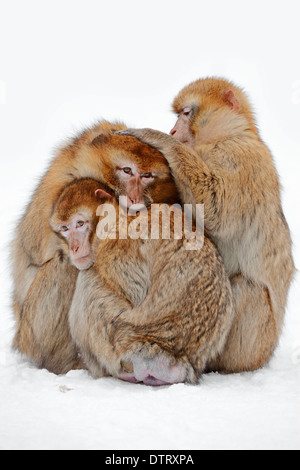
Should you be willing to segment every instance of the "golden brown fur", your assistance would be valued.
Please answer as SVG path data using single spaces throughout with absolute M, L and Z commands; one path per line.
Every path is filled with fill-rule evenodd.
M 89 270 L 80 272 L 70 313 L 70 325 L 71 333 L 86 365 L 95 378 L 108 374 L 128 380 L 139 381 L 156 385 L 162 381 L 166 383 L 181 381 L 195 383 L 205 368 L 208 360 L 212 360 L 222 348 L 231 324 L 233 309 L 230 284 L 225 274 L 224 266 L 213 244 L 206 237 L 201 251 L 186 250 L 187 241 L 184 237 L 180 240 L 118 239 L 119 207 L 115 200 L 117 239 L 99 240 L 95 237 L 96 253 L 95 265 Z M 70 206 L 75 211 L 73 193 L 79 191 L 82 195 L 84 185 L 91 186 L 92 181 L 82 180 L 66 188 L 56 205 L 52 220 L 66 220 L 64 208 L 70 216 Z M 91 206 L 84 214 L 95 213 L 98 202 L 86 197 L 84 202 Z M 150 234 L 151 228 L 150 207 L 138 216 L 145 219 Z M 156 163 L 146 160 L 148 156 L 141 155 L 149 172 Z M 182 218 L 181 207 L 175 207 L 175 214 Z M 171 236 L 173 232 L 175 215 L 171 220 Z M 117 153 L 117 148 L 110 148 L 110 152 Z M 100 183 L 94 182 L 94 191 Z M 130 217 L 129 224 L 136 218 Z M 81 204 L 81 213 L 85 210 Z M 161 210 L 168 210 L 165 205 Z
M 259 136 L 251 108 L 245 95 L 240 89 L 228 81 L 211 78 L 196 81 L 184 88 L 175 99 L 173 105 L 174 111 L 179 114 L 180 125 L 184 126 L 183 109 L 190 106 L 189 129 L 192 147 L 184 145 L 176 139 L 175 127 L 171 132 L 174 137 L 150 129 L 125 131 L 125 134 L 132 135 L 162 152 L 170 166 L 184 203 L 203 203 L 205 207 L 205 229 L 218 248 L 223 259 L 227 274 L 230 279 L 235 303 L 235 318 L 225 347 L 217 359 L 210 364 L 212 369 L 229 372 L 234 372 L 257 369 L 268 362 L 277 344 L 282 326 L 288 291 L 294 272 L 294 266 L 292 258 L 290 233 L 281 206 L 279 181 L 270 152 Z
M 14 340 L 14 347 L 32 359 L 38 364 L 53 370 L 52 361 L 44 352 L 53 350 L 56 346 L 57 339 L 47 332 L 47 326 L 52 325 L 49 315 L 49 304 L 56 305 L 57 311 L 52 307 L 51 317 L 58 318 L 62 316 L 61 324 L 68 325 L 65 320 L 73 295 L 66 294 L 74 291 L 77 274 L 76 268 L 71 267 L 68 259 L 61 264 L 56 261 L 65 248 L 61 240 L 52 230 L 49 222 L 54 204 L 66 185 L 78 177 L 94 177 L 101 178 L 102 174 L 101 157 L 95 154 L 91 155 L 89 149 L 94 138 L 113 129 L 118 130 L 126 128 L 121 124 L 111 124 L 105 121 L 89 129 L 60 149 L 57 154 L 34 194 L 32 200 L 18 226 L 12 248 L 12 257 L 14 285 L 14 308 L 16 323 L 16 334 Z M 77 354 L 73 343 L 69 345 L 70 337 L 69 330 L 65 329 L 65 347 L 74 351 L 74 357 L 70 358 L 69 369 L 77 360 Z M 55 370 L 58 373 L 66 371 L 67 367 L 61 357 L 62 370 L 57 365 L 59 361 L 56 361 Z M 34 322 L 38 325 L 37 329 L 32 327 Z M 64 342 L 60 333 L 60 344 Z M 56 282 L 61 279 L 61 284 Z
M 78 357 L 77 350 L 69 332 L 68 317 L 76 282 L 78 272 L 75 267 L 71 266 L 68 258 L 63 251 L 58 251 L 53 258 L 40 267 L 35 278 L 28 291 L 23 307 L 18 329 L 15 338 L 15 344 L 21 352 L 34 361 L 37 366 L 58 374 L 65 373 L 72 369 L 85 367 Z
M 102 122 L 89 129 L 58 150 L 57 154 L 34 194 L 32 200 L 18 226 L 13 244 L 12 260 L 13 264 L 13 273 L 15 284 L 14 299 L 16 319 L 19 323 L 22 308 L 27 292 L 39 267 L 52 258 L 61 246 L 60 241 L 51 228 L 49 222 L 54 204 L 66 185 L 78 178 L 87 177 L 93 177 L 97 179 L 102 179 L 103 173 L 101 158 L 98 154 L 89 152 L 93 140 L 102 133 L 108 132 L 113 129 L 117 130 L 124 129 L 124 125 L 118 124 L 114 125 L 106 122 Z
M 47 356 L 46 351 L 63 350 L 63 344 L 65 340 L 65 348 L 74 352 L 74 356 L 69 358 L 69 369 L 77 360 L 77 353 L 72 342 L 70 344 L 70 334 L 66 327 L 64 341 L 60 330 L 58 338 L 50 333 L 61 315 L 61 325 L 67 325 L 66 317 L 76 282 L 77 272 L 65 259 L 62 263 L 58 261 L 65 249 L 64 241 L 54 233 L 49 222 L 55 203 L 65 187 L 75 180 L 84 177 L 95 178 L 100 181 L 107 181 L 113 189 L 116 182 L 110 178 L 111 162 L 105 159 L 110 158 L 110 149 L 115 148 L 124 158 L 138 158 L 141 153 L 151 162 L 154 158 L 161 179 L 164 183 L 164 189 L 160 195 L 154 184 L 152 194 L 154 202 L 166 198 L 167 202 L 175 202 L 179 197 L 176 189 L 171 180 L 170 172 L 161 154 L 131 137 L 114 136 L 111 131 L 126 128 L 121 124 L 112 124 L 104 121 L 87 130 L 60 149 L 34 194 L 31 202 L 18 226 L 13 244 L 12 256 L 14 284 L 14 308 L 16 323 L 16 333 L 13 346 L 32 359 L 39 365 L 61 373 L 67 370 L 67 358 L 61 358 L 62 367 L 59 371 L 58 361 Z M 74 203 L 78 204 L 78 199 L 74 198 Z

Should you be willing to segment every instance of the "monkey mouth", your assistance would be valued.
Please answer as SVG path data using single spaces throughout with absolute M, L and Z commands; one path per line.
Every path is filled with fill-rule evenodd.
M 136 203 L 132 202 L 132 201 L 128 196 L 120 195 L 118 201 L 119 201 L 119 205 L 126 211 L 128 210 L 129 215 L 135 215 L 136 213 L 146 209 L 146 203 L 142 202 Z
M 90 257 L 92 256 L 84 256 L 73 261 L 74 266 L 79 270 L 86 270 L 90 268 L 94 263 L 94 260 Z

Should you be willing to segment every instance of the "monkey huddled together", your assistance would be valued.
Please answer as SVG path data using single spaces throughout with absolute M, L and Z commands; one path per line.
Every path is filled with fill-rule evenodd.
M 276 347 L 281 330 L 289 287 L 294 273 L 289 229 L 282 211 L 278 178 L 271 154 L 259 136 L 252 111 L 245 94 L 237 87 L 225 80 L 210 78 L 195 81 L 183 89 L 174 100 L 173 109 L 179 118 L 169 135 L 149 129 L 127 129 L 125 125 L 103 121 L 88 129 L 59 150 L 38 187 L 18 227 L 13 244 L 14 308 L 16 327 L 14 346 L 38 365 L 60 375 L 72 369 L 85 368 L 95 377 L 111 376 L 135 383 L 142 382 L 149 385 L 161 385 L 181 382 L 196 383 L 204 371 L 236 372 L 255 370 L 268 362 Z M 97 227 L 108 203 L 120 214 L 139 204 L 146 208 L 137 214 L 152 224 L 151 208 L 152 204 L 162 204 L 166 210 L 172 206 L 170 238 L 123 238 L 119 232 L 119 223 L 111 223 L 116 237 L 99 237 Z M 175 217 L 184 218 L 183 204 L 204 204 L 204 237 L 200 250 L 188 250 L 185 232 L 179 237 L 174 236 Z M 137 215 L 126 217 L 125 225 L 137 220 Z

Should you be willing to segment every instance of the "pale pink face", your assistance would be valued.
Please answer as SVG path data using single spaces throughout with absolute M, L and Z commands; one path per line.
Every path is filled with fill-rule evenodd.
M 94 260 L 91 247 L 91 238 L 92 228 L 91 224 L 87 218 L 83 213 L 75 213 L 68 221 L 66 225 L 59 225 L 59 233 L 67 240 L 69 247 L 69 254 L 72 264 L 80 270 L 87 269 L 93 264 Z
M 144 192 L 148 185 L 152 183 L 156 179 L 156 174 L 152 172 L 144 172 L 139 169 L 133 162 L 125 162 L 115 170 L 118 177 L 122 187 L 123 193 L 127 196 L 126 207 L 128 208 L 134 205 L 136 206 L 139 205 L 144 206 L 145 204 Z
M 187 106 L 180 113 L 177 120 L 175 125 L 170 132 L 170 136 L 171 135 L 178 140 L 188 146 L 194 146 L 194 136 L 190 129 L 190 121 L 192 114 L 192 108 Z

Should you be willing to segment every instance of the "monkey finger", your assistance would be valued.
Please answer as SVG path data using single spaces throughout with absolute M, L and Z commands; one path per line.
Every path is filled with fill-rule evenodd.
M 166 151 L 176 152 L 177 147 L 183 145 L 171 136 L 160 131 L 154 130 L 149 128 L 139 129 L 128 128 L 124 130 L 115 132 L 114 133 L 121 136 L 131 136 L 136 138 L 142 142 L 149 145 L 165 154 Z
M 112 132 L 115 134 L 120 135 L 132 136 L 144 141 L 144 139 L 147 139 L 147 137 L 154 137 L 167 136 L 164 133 L 159 131 L 148 128 L 139 128 L 141 129 L 133 128 L 129 128 L 120 131 L 116 131 Z
M 127 128 L 127 129 L 119 131 L 112 131 L 112 133 L 119 135 L 127 136 L 131 136 L 139 138 L 139 136 L 143 134 L 146 131 L 150 129 L 143 129 Z

